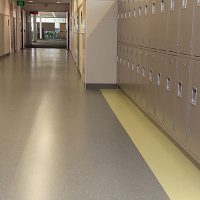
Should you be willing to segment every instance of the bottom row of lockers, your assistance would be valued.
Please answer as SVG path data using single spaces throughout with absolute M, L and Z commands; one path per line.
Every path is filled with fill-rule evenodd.
M 200 62 L 189 58 L 175 55 L 166 54 L 162 52 L 154 52 L 154 51 L 130 46 L 118 45 L 118 81 L 120 86 L 128 96 L 157 122 L 190 153 L 191 153 L 196 160 L 200 163 L 200 97 L 197 92 L 200 91 Z

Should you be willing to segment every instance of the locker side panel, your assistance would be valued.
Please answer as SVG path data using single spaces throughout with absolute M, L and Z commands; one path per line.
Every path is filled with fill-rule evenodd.
M 192 34 L 193 22 L 194 4 L 195 1 L 194 0 L 186 1 L 181 0 L 182 3 L 180 7 L 180 19 L 179 26 L 178 43 L 178 51 L 181 53 L 190 55 L 192 52 Z
M 187 108 L 188 102 L 187 104 L 188 98 L 189 76 L 191 64 L 191 62 L 190 60 L 185 58 L 179 57 L 177 60 L 176 74 L 175 89 L 175 107 L 176 109 L 175 116 L 174 135 L 176 139 L 178 139 L 184 146 L 186 143 L 186 136 L 187 120 L 188 106 Z
M 200 162 L 200 125 L 199 121 L 200 117 L 200 97 L 199 93 L 200 87 L 200 78 L 199 80 L 200 74 L 200 62 L 198 61 L 194 61 L 191 74 L 191 82 L 189 90 L 189 94 L 190 96 L 188 106 L 189 104 L 189 121 L 187 137 L 187 145 L 192 154 L 196 156 L 196 157 Z
M 168 21 L 168 31 L 167 38 L 168 50 L 173 52 L 177 52 L 178 38 L 178 32 L 179 18 L 180 0 L 170 0 L 169 3 Z
M 176 63 L 176 56 L 172 55 L 169 55 L 167 58 L 167 65 L 164 71 L 164 124 L 165 128 L 169 131 L 170 134 L 173 134 L 174 130 L 174 118 L 175 110 L 174 106 L 175 90 L 175 81 Z

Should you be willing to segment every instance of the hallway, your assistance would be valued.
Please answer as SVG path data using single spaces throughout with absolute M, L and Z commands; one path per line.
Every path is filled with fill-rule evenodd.
M 0 200 L 137 200 L 163 200 L 168 199 L 166 194 L 139 153 L 129 137 L 124 130 L 99 91 L 85 91 L 70 55 L 64 49 L 28 49 L 11 56 L 4 57 L 0 61 L 0 162 Z

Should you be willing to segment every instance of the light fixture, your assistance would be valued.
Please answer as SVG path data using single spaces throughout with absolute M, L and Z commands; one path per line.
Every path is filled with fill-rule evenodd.
M 29 3 L 34 3 L 32 2 L 34 1 L 30 0 Z
M 57 2 L 57 4 L 60 4 L 62 2 Z

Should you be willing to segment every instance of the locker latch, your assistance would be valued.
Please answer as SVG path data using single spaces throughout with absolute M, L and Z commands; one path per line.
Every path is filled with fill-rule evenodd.
M 157 85 L 160 86 L 161 84 L 161 73 L 158 73 L 157 80 Z
M 170 11 L 174 11 L 175 5 L 175 0 L 171 0 L 170 3 Z
M 171 90 L 171 78 L 169 77 L 167 77 L 167 85 L 166 90 L 169 91 Z
M 196 106 L 197 102 L 197 88 L 196 87 L 192 87 L 192 97 L 191 104 L 195 106 Z

